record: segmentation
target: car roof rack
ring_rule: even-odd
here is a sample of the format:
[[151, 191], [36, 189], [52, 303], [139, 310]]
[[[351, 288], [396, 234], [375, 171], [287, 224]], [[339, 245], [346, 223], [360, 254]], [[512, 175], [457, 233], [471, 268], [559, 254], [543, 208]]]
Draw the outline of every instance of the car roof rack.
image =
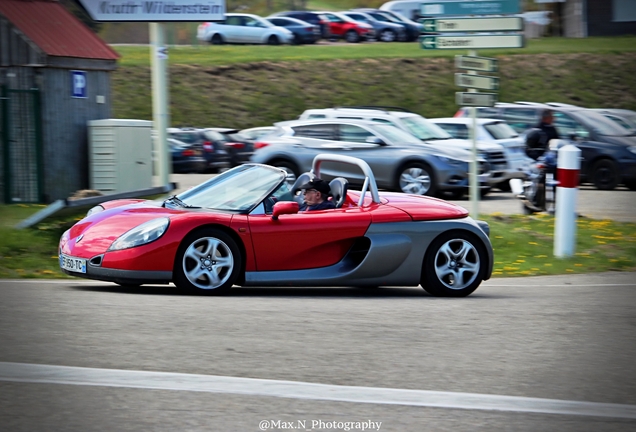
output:
[[392, 111], [398, 111], [402, 112], [413, 113], [413, 112], [407, 109], [401, 107], [389, 106], [375, 106], [369, 105], [371, 106], [338, 106], [334, 108], [337, 109], [367, 109], [371, 110]]

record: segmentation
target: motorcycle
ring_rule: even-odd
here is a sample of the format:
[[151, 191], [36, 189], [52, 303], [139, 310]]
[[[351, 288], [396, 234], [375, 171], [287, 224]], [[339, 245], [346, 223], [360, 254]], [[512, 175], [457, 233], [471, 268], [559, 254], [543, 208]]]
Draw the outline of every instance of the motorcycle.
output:
[[522, 209], [525, 214], [532, 214], [542, 212], [546, 212], [554, 215], [556, 202], [556, 188], [560, 182], [556, 179], [557, 157], [558, 149], [568, 143], [563, 140], [552, 139], [549, 144], [549, 148], [530, 165], [525, 173], [526, 180], [516, 179], [511, 179], [509, 183], [512, 191], [522, 202]]

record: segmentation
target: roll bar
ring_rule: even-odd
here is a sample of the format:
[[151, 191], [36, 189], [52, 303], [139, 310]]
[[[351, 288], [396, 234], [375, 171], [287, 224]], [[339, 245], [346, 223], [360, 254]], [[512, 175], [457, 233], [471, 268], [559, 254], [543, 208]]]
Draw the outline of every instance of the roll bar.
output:
[[374, 175], [370, 167], [364, 160], [350, 156], [333, 154], [319, 154], [314, 157], [311, 171], [315, 176], [320, 177], [320, 167], [322, 162], [338, 162], [358, 166], [365, 176], [365, 178], [358, 204], [360, 207], [363, 205], [366, 192], [369, 190], [373, 202], [379, 204], [380, 200], [377, 186]]

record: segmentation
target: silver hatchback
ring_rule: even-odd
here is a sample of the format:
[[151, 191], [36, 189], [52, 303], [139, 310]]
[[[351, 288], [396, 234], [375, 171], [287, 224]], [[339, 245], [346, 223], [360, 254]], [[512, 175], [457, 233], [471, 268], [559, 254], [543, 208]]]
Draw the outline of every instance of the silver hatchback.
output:
[[[327, 120], [298, 120], [276, 123], [277, 131], [255, 142], [255, 151], [251, 161], [271, 165], [285, 169], [291, 182], [301, 173], [310, 171], [314, 157], [321, 153], [341, 154], [359, 158], [367, 162], [375, 174], [378, 187], [419, 195], [430, 195], [446, 192], [456, 199], [468, 192], [470, 152], [461, 149], [443, 150], [429, 145], [392, 125], [360, 120], [331, 119]], [[353, 184], [361, 185], [364, 180], [360, 173], [345, 164], [325, 163], [321, 171], [323, 177], [327, 180], [337, 177], [345, 177]], [[482, 158], [479, 162], [480, 189], [483, 194], [487, 192], [488, 164]]]

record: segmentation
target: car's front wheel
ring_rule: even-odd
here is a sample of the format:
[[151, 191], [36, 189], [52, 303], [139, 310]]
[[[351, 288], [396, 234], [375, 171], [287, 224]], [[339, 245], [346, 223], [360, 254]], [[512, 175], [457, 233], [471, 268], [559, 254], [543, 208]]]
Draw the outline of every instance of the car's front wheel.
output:
[[353, 30], [350, 30], [346, 32], [345, 36], [345, 40], [350, 43], [358, 43], [360, 40], [361, 39], [357, 32]]
[[380, 41], [385, 42], [392, 42], [396, 40], [396, 35], [394, 31], [389, 29], [386, 29], [381, 31], [379, 38]]
[[452, 231], [443, 234], [436, 238], [430, 245], [424, 259], [420, 284], [428, 293], [435, 296], [450, 297], [465, 297], [475, 291], [482, 281], [487, 264], [487, 258], [486, 251], [481, 241], [473, 234], [462, 231]]
[[602, 159], [595, 163], [592, 169], [592, 182], [597, 189], [604, 190], [611, 190], [615, 189], [619, 182], [619, 172], [615, 162], [608, 159]]
[[279, 45], [280, 43], [280, 41], [278, 37], [274, 35], [271, 35], [268, 39], [267, 41], [268, 45]]
[[178, 249], [174, 270], [174, 283], [180, 291], [187, 294], [209, 295], [222, 294], [228, 291], [237, 279], [242, 266], [242, 258], [237, 244], [228, 234], [217, 228], [205, 228], [189, 234], [183, 241]]
[[399, 190], [404, 193], [433, 196], [436, 192], [436, 188], [434, 182], [434, 177], [429, 167], [421, 163], [410, 163], [399, 170], [397, 181]]

